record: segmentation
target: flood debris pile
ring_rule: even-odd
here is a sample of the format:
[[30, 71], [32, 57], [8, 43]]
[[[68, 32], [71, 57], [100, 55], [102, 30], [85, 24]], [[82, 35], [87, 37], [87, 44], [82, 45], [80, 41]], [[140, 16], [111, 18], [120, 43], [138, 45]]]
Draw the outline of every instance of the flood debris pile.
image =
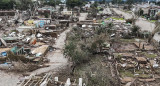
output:
[[[129, 84], [127, 83], [133, 84], [137, 84], [141, 85], [145, 82], [146, 82], [151, 85], [154, 85], [155, 82], [159, 81], [159, 61], [158, 59], [159, 55], [157, 55], [157, 51], [154, 48], [154, 47], [144, 42], [140, 43], [139, 42], [137, 46], [137, 42], [135, 42], [134, 44], [133, 42], [134, 48], [129, 46], [127, 47], [131, 48], [129, 50], [122, 46], [125, 46], [121, 44], [117, 50], [115, 47], [114, 57], [113, 57], [116, 61], [117, 68], [119, 75], [120, 75], [122, 84]], [[140, 44], [144, 44], [143, 45], [142, 47], [138, 47], [142, 45]], [[121, 48], [122, 47], [124, 48]], [[131, 82], [133, 83], [130, 83]]]
[[147, 83], [149, 85], [155, 85], [155, 83], [159, 85], [159, 79], [160, 81], [159, 74], [159, 69], [160, 71], [159, 62], [159, 52], [158, 52], [156, 47], [149, 43], [147, 39], [146, 41], [147, 35], [145, 38], [143, 32], [142, 33], [138, 27], [126, 22], [125, 20], [121, 21], [115, 18], [116, 16], [114, 18], [108, 19], [105, 21], [111, 24], [107, 27], [112, 29], [109, 30], [110, 38], [110, 40], [111, 46], [109, 50], [109, 55], [108, 59], [110, 64], [115, 64], [109, 67], [111, 67], [111, 69], [110, 69], [113, 76], [115, 75], [119, 77], [122, 86], [142, 85], [144, 85], [144, 83]]
[[25, 78], [21, 78], [21, 80], [18, 85], [19, 86], [34, 86], [32, 85], [37, 86], [81, 86], [86, 84], [84, 82], [83, 84], [83, 79], [82, 78], [76, 79], [67, 78], [66, 81], [62, 81], [58, 78], [60, 77], [53, 77], [55, 76], [51, 73], [45, 73], [47, 74], [35, 75], [37, 76], [33, 75], [27, 76]]
[[[159, 52], [158, 52], [156, 47], [155, 47], [151, 44], [147, 42], [148, 41], [132, 33], [135, 32], [132, 30], [134, 26], [126, 24], [120, 23], [118, 25], [117, 21], [116, 23], [112, 23], [116, 25], [111, 28], [120, 28], [113, 31], [110, 31], [111, 37], [111, 42], [110, 53], [111, 57], [109, 59], [110, 62], [114, 64], [116, 72], [118, 75], [121, 81], [121, 85], [142, 85], [145, 83], [147, 83], [149, 85], [155, 85], [155, 83], [159, 84], [160, 83], [156, 83], [160, 80], [159, 77], [159, 56]], [[124, 29], [119, 29], [123, 27]], [[126, 36], [129, 34], [130, 34], [130, 36]], [[128, 31], [123, 31], [126, 30]], [[127, 26], [124, 26], [125, 25]]]
[[[40, 9], [40, 8], [37, 10], [35, 10], [36, 15], [30, 16], [30, 19], [24, 19], [19, 15], [21, 12], [17, 11], [9, 12], [11, 11], [0, 12], [0, 16], [4, 16], [4, 18], [2, 18], [1, 23], [7, 22], [10, 19], [14, 21], [17, 21], [17, 24], [13, 23], [12, 24], [16, 27], [13, 27], [5, 25], [2, 24], [2, 28], [6, 28], [4, 32], [3, 30], [1, 36], [0, 41], [0, 69], [10, 70], [14, 70], [18, 72], [32, 71], [39, 68], [44, 67], [43, 63], [50, 61], [46, 58], [44, 57], [48, 54], [47, 53], [52, 51], [56, 49], [52, 46], [54, 45], [56, 40], [62, 32], [66, 30], [69, 26], [70, 20], [63, 20], [55, 19], [57, 20], [52, 20], [51, 16], [54, 12], [54, 10], [53, 9], [44, 8]], [[8, 17], [9, 16], [13, 16], [18, 15], [18, 17], [17, 19], [13, 17], [7, 19], [6, 16], [5, 16], [2, 14], [7, 12]], [[22, 17], [23, 16], [26, 14], [22, 12]], [[46, 12], [48, 16], [47, 18], [46, 16]], [[46, 11], [42, 11], [45, 10], [46, 9]]]

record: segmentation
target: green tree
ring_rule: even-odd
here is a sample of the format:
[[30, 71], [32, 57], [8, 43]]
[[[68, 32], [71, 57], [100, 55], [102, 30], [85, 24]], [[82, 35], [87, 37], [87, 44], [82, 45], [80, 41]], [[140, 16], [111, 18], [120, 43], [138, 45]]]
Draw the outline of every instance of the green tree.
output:
[[126, 3], [127, 4], [129, 5], [127, 7], [129, 11], [132, 7], [133, 2], [134, 4], [134, 0], [127, 0]]
[[134, 2], [134, 0], [127, 0], [127, 2], [125, 2], [129, 5], [132, 5]]
[[102, 39], [98, 39], [100, 40], [96, 40], [96, 41], [92, 43], [90, 51], [93, 53], [97, 53], [102, 52], [102, 48], [104, 44], [104, 40]]
[[44, 4], [46, 5], [53, 6], [58, 5], [62, 2], [59, 0], [48, 0], [50, 1], [45, 1]]
[[0, 9], [13, 9], [14, 4], [15, 4], [17, 3], [13, 0], [0, 0]]
[[121, 4], [122, 2], [122, 0], [113, 0], [112, 3], [117, 4]]
[[138, 36], [138, 35], [140, 28], [139, 26], [134, 25], [131, 29], [133, 35]]
[[98, 2], [96, 0], [93, 5], [93, 7], [97, 7], [98, 6]]
[[83, 0], [67, 0], [66, 4], [67, 4], [68, 7], [74, 8], [76, 6], [82, 6], [83, 4]]
[[26, 10], [33, 6], [33, 4], [32, 0], [18, 0], [20, 1], [16, 3], [18, 4], [16, 4], [18, 9], [22, 10]]

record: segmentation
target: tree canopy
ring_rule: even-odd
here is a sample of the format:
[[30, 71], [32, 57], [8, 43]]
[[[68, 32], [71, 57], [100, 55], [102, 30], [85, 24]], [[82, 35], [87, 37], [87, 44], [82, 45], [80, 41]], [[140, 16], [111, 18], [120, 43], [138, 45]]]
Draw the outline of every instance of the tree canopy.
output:
[[123, 0], [112, 0], [112, 3], [116, 4], [114, 3], [118, 4], [122, 3]]
[[134, 2], [134, 0], [127, 0], [126, 4], [127, 3], [129, 5], [133, 4]]
[[67, 4], [68, 7], [74, 8], [76, 6], [82, 6], [83, 4], [83, 0], [67, 0], [66, 4]]
[[0, 9], [13, 9], [14, 4], [16, 4], [15, 0], [0, 0]]
[[17, 1], [16, 7], [21, 10], [26, 10], [31, 6], [33, 6], [33, 4], [32, 0], [19, 0], [19, 4]]
[[18, 1], [14, 0], [0, 0], [0, 9], [13, 9], [14, 5], [17, 9], [23, 10], [27, 10], [29, 8], [29, 4], [31, 7], [33, 5], [32, 0], [16, 0]]
[[56, 5], [58, 5], [62, 2], [59, 0], [47, 0], [49, 1], [45, 0], [44, 3], [44, 5], [55, 6]]

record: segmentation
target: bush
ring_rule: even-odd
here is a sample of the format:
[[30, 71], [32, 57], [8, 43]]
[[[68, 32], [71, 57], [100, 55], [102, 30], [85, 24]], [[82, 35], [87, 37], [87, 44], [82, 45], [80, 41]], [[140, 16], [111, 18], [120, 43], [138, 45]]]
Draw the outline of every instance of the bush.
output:
[[135, 25], [131, 28], [132, 33], [133, 32], [134, 33], [139, 31], [140, 29], [140, 27]]
[[70, 42], [66, 45], [65, 46], [64, 53], [66, 56], [70, 56], [69, 57], [74, 64], [78, 64], [83, 63], [87, 61], [88, 61], [88, 52], [85, 51], [87, 50], [83, 50], [79, 49], [75, 43], [76, 42]]
[[137, 36], [138, 38], [138, 36], [140, 32], [139, 33], [140, 27], [135, 25], [131, 28], [132, 34], [132, 35]]
[[156, 18], [157, 20], [160, 19], [160, 11], [158, 14], [157, 12]]
[[132, 18], [131, 19], [127, 19], [126, 22], [127, 23], [134, 24], [136, 20]]
[[70, 57], [72, 57], [72, 55], [73, 55], [76, 48], [76, 46], [73, 42], [69, 42], [69, 43], [65, 45], [64, 54]]
[[49, 18], [49, 14], [47, 13], [44, 14], [45, 18]]
[[104, 40], [100, 39], [96, 40], [96, 41], [92, 43], [90, 51], [92, 52], [90, 53], [94, 53], [92, 54], [97, 53], [102, 51], [103, 43], [104, 45]]
[[131, 35], [127, 34], [122, 37], [125, 39], [131, 39], [132, 38]]
[[89, 59], [88, 58], [88, 53], [83, 51], [75, 51], [72, 58], [72, 61], [76, 64], [86, 63]]

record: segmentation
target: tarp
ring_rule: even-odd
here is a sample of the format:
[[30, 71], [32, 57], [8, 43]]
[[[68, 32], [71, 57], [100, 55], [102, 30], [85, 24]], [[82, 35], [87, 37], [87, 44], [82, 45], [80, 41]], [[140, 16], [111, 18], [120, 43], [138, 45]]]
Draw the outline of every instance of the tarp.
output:
[[7, 56], [7, 52], [2, 52], [1, 55], [3, 56]]
[[34, 21], [32, 20], [28, 20], [29, 25], [30, 24], [33, 24]]
[[39, 24], [41, 28], [44, 26], [45, 22], [44, 20], [41, 20]]

